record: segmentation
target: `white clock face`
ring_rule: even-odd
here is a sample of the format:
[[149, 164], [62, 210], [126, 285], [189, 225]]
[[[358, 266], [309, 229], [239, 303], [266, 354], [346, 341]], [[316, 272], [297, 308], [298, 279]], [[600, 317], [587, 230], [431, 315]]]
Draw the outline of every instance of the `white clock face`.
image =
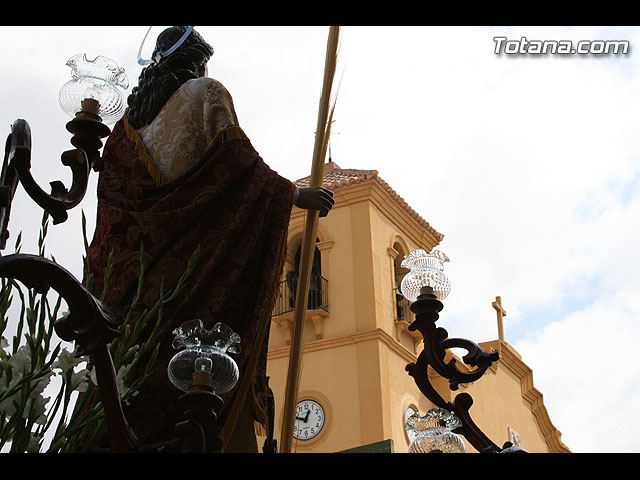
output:
[[304, 400], [297, 403], [296, 416], [296, 420], [294, 428], [294, 438], [301, 440], [309, 440], [317, 436], [323, 428], [325, 423], [325, 413], [321, 405], [317, 402], [313, 400]]

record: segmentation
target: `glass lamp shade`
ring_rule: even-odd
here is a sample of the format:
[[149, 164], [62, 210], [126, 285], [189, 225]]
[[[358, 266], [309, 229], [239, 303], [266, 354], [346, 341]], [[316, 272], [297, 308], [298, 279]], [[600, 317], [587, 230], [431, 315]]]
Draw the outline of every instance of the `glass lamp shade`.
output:
[[464, 442], [460, 436], [452, 432], [452, 430], [462, 425], [461, 421], [452, 413], [444, 409], [436, 408], [430, 410], [422, 417], [416, 412], [408, 418], [404, 428], [408, 432], [411, 439], [408, 449], [409, 453], [432, 453], [436, 452], [445, 453], [464, 453], [466, 449]]
[[449, 258], [442, 252], [438, 250], [433, 250], [430, 254], [424, 250], [418, 249], [406, 256], [400, 266], [411, 269], [402, 280], [400, 288], [403, 296], [412, 302], [416, 301], [422, 287], [427, 286], [431, 286], [438, 300], [442, 300], [449, 294], [451, 286], [448, 277], [443, 273], [444, 267], [444, 262], [448, 262]]
[[102, 122], [106, 124], [113, 124], [123, 116], [126, 107], [123, 93], [116, 87], [128, 88], [128, 78], [123, 68], [118, 67], [116, 62], [101, 55], [92, 60], [87, 59], [86, 54], [82, 53], [71, 57], [66, 63], [72, 70], [72, 78], [62, 86], [59, 95], [59, 102], [63, 110], [74, 118], [78, 112], [86, 112], [99, 116]]
[[205, 328], [201, 320], [197, 319], [185, 323], [172, 332], [175, 336], [172, 346], [177, 349], [184, 348], [174, 356], [169, 363], [167, 373], [172, 384], [177, 388], [186, 392], [193, 385], [193, 373], [206, 371], [212, 374], [212, 386], [218, 395], [230, 391], [236, 384], [239, 378], [239, 370], [237, 364], [227, 353], [239, 353], [240, 337], [227, 326], [221, 323], [215, 324], [213, 328], [209, 330]]

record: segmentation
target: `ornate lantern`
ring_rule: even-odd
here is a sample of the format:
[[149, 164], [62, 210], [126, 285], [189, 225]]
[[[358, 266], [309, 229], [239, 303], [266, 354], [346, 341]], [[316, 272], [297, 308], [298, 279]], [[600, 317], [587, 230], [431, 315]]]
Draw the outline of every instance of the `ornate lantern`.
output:
[[463, 453], [466, 451], [464, 442], [460, 436], [452, 432], [455, 428], [462, 426], [462, 422], [452, 413], [444, 409], [438, 408], [434, 408], [429, 410], [424, 417], [415, 412], [408, 418], [404, 428], [409, 432], [412, 439], [408, 449], [409, 453]]
[[449, 262], [449, 258], [442, 252], [438, 250], [433, 250], [430, 254], [424, 250], [418, 249], [406, 256], [401, 264], [402, 267], [411, 269], [410, 271], [403, 279], [401, 283], [401, 292], [410, 302], [415, 302], [420, 294], [421, 288], [427, 286], [431, 287], [438, 300], [442, 300], [449, 294], [451, 286], [448, 277], [443, 273], [444, 267], [444, 262]]
[[[487, 352], [469, 339], [450, 338], [445, 328], [435, 326], [443, 307], [442, 300], [450, 293], [450, 283], [443, 271], [443, 264], [450, 259], [437, 249], [428, 254], [420, 248], [407, 255], [401, 265], [412, 270], [403, 278], [401, 285], [402, 294], [412, 303], [410, 308], [415, 315], [415, 321], [407, 328], [411, 331], [420, 331], [424, 340], [424, 348], [415, 362], [407, 365], [406, 370], [414, 379], [419, 389], [437, 408], [428, 412], [425, 417], [411, 416], [405, 427], [412, 437], [410, 451], [418, 452], [427, 451], [455, 452], [464, 450], [464, 443], [453, 431], [462, 435], [478, 452], [492, 452], [509, 451], [510, 443], [504, 445], [502, 449], [492, 442], [473, 421], [468, 411], [474, 402], [469, 393], [459, 393], [451, 402], [444, 398], [431, 382], [429, 367], [448, 381], [450, 390], [458, 390], [460, 385], [470, 383], [479, 379], [493, 363], [499, 359], [499, 352]], [[461, 358], [468, 368], [458, 369], [456, 358], [446, 359], [447, 351], [452, 348], [462, 348], [469, 352]]]
[[106, 125], [113, 124], [123, 116], [125, 109], [125, 100], [123, 95], [117, 87], [128, 88], [128, 78], [123, 69], [119, 67], [115, 61], [103, 56], [98, 56], [92, 60], [87, 59], [86, 54], [82, 53], [73, 56], [66, 63], [72, 70], [72, 79], [64, 84], [59, 93], [59, 102], [63, 110], [72, 117], [79, 116], [99, 120]]
[[173, 348], [184, 348], [172, 358], [168, 366], [168, 377], [175, 387], [185, 392], [194, 386], [210, 386], [219, 395], [229, 391], [235, 386], [239, 378], [239, 372], [237, 364], [227, 353], [239, 353], [240, 337], [227, 326], [217, 322], [211, 330], [205, 328], [201, 320], [197, 319], [186, 322], [180, 327], [173, 331], [174, 335]]

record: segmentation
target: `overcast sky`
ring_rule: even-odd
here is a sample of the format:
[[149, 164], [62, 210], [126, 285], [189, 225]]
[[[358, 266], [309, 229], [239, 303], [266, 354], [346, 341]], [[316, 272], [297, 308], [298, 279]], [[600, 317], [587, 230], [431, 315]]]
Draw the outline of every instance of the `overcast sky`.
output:
[[[342, 168], [373, 169], [445, 238], [439, 247], [452, 261], [445, 268], [453, 287], [440, 320], [451, 335], [479, 342], [497, 339], [496, 313], [490, 304], [499, 295], [506, 310], [505, 337], [534, 371], [534, 386], [541, 391], [552, 422], [562, 433], [562, 441], [574, 452], [640, 452], [640, 442], [634, 432], [640, 425], [635, 409], [640, 400], [640, 367], [633, 354], [640, 336], [640, 142], [640, 58], [634, 48], [640, 44], [638, 27], [343, 27], [339, 75], [342, 79], [333, 125], [332, 158]], [[309, 175], [328, 27], [195, 27], [215, 49], [208, 71], [231, 91], [240, 123], [267, 164], [291, 181]], [[69, 119], [58, 105], [58, 89], [71, 77], [66, 61], [77, 52], [111, 57], [128, 72], [131, 91], [141, 70], [135, 59], [147, 26], [4, 27], [0, 31], [0, 125], [7, 129], [16, 118], [27, 119], [33, 138], [32, 169], [41, 186], [58, 179], [70, 186], [70, 175], [60, 163], [60, 154], [71, 147], [64, 125]], [[95, 224], [95, 173], [86, 198], [65, 224], [50, 227], [48, 251], [77, 276], [81, 271], [80, 210], [86, 211], [91, 233]], [[13, 238], [23, 230], [23, 252], [35, 252], [41, 212], [20, 188], [14, 201], [10, 226]], [[606, 40], [629, 41], [629, 52], [610, 55], [510, 53], [535, 48], [536, 41], [590, 41], [597, 52]], [[502, 53], [496, 54], [494, 37], [504, 37]], [[163, 27], [153, 27], [150, 46]], [[4, 253], [11, 253], [12, 239]]]

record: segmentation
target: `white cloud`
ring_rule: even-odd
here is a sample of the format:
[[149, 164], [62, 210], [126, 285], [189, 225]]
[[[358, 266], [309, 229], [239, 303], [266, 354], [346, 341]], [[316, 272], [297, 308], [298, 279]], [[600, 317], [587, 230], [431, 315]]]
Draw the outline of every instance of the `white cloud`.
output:
[[633, 413], [640, 391], [636, 381], [640, 375], [640, 368], [635, 358], [636, 342], [640, 335], [640, 326], [637, 321], [640, 309], [635, 293], [626, 291], [612, 298], [597, 299], [582, 310], [571, 313], [561, 321], [548, 325], [532, 339], [515, 342], [515, 347], [534, 372], [534, 385], [543, 393], [545, 405], [555, 426], [563, 433], [562, 440], [573, 452], [638, 452], [638, 444], [633, 433], [640, 425], [640, 419]]

